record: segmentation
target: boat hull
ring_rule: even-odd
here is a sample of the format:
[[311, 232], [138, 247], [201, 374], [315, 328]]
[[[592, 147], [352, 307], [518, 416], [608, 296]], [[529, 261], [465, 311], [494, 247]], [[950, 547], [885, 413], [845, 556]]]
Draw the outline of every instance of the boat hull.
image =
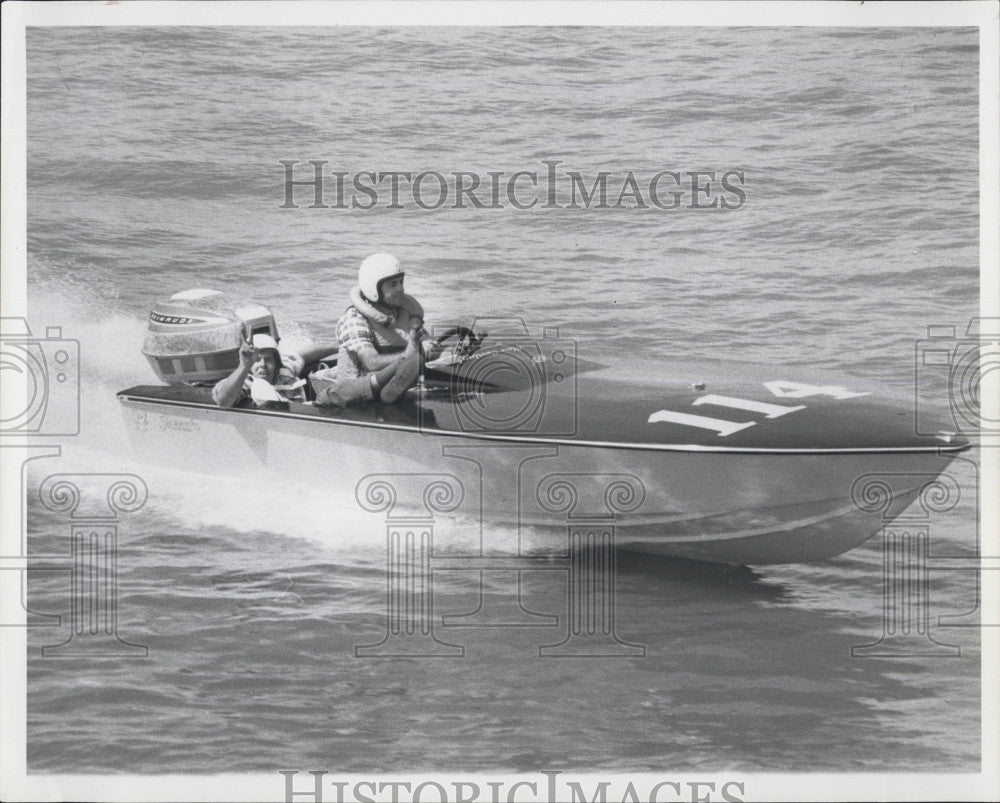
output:
[[[395, 410], [384, 409], [348, 420], [289, 410], [221, 410], [192, 390], [181, 398], [162, 393], [157, 397], [135, 389], [119, 394], [135, 450], [142, 459], [208, 473], [237, 476], [261, 473], [324, 490], [336, 505], [355, 505], [371, 511], [366, 489], [375, 481], [394, 487], [394, 504], [421, 516], [434, 515], [480, 529], [482, 550], [518, 554], [566, 552], [569, 533], [613, 533], [618, 546], [650, 553], [724, 563], [754, 565], [822, 560], [849, 550], [876, 534], [888, 518], [903, 511], [946, 467], [957, 451], [907, 449], [702, 451], [695, 448], [644, 448], [640, 445], [578, 443], [555, 439], [509, 438], [415, 427]], [[436, 477], [451, 483], [461, 501], [447, 510], [434, 510], [421, 490]], [[892, 503], [878, 504], [885, 490]]]

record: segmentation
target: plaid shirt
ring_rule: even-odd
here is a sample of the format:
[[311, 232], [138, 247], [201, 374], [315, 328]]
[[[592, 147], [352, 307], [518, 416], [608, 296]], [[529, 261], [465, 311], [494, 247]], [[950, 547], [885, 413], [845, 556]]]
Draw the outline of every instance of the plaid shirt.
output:
[[371, 327], [368, 321], [353, 305], [341, 317], [338, 322], [336, 333], [341, 348], [355, 353], [367, 343], [378, 349], [378, 346]]
[[[401, 310], [396, 310], [396, 316], [388, 327], [374, 326], [361, 312], [357, 307], [350, 306], [337, 323], [337, 339], [340, 344], [340, 358], [337, 362], [337, 376], [344, 380], [368, 374], [358, 357], [358, 352], [366, 345], [370, 345], [380, 354], [402, 351], [406, 345], [406, 333], [400, 328], [395, 329], [395, 339], [388, 339], [384, 331], [399, 325], [401, 312], [407, 322], [412, 320], [408, 314]], [[423, 332], [422, 325], [419, 331]]]
[[[361, 364], [357, 356], [360, 349], [369, 344], [380, 354], [388, 347], [395, 346], [401, 350], [402, 344], [389, 342], [377, 332], [365, 316], [356, 307], [350, 306], [339, 320], [337, 327], [337, 336], [340, 346], [340, 358], [338, 362], [338, 378], [352, 378], [368, 373]], [[404, 337], [401, 331], [399, 337]]]

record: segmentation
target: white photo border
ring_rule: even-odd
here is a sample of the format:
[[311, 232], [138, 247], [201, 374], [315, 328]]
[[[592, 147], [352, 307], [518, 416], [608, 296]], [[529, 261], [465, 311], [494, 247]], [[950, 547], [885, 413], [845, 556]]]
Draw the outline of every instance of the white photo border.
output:
[[[2, 7], [2, 263], [0, 293], [4, 317], [26, 317], [26, 28], [32, 26], [304, 26], [365, 25], [436, 26], [559, 25], [590, 26], [900, 26], [967, 26], [979, 28], [981, 316], [1000, 317], [1000, 136], [998, 132], [1000, 85], [1000, 6], [990, 1], [870, 3], [844, 2], [522, 2], [187, 2], [111, 2], [4, 3]], [[0, 688], [0, 798], [7, 800], [101, 800], [116, 801], [285, 800], [285, 780], [280, 774], [187, 776], [177, 775], [133, 776], [28, 774], [26, 767], [26, 627], [0, 629]], [[744, 784], [743, 799], [781, 801], [812, 800], [994, 800], [1000, 785], [996, 756], [1000, 753], [1000, 629], [982, 629], [982, 768], [979, 774], [783, 774], [731, 772], [616, 775], [607, 799], [619, 801], [629, 780], [642, 790], [664, 780], [725, 783], [736, 780]], [[981, 528], [984, 554], [999, 555], [1000, 500], [986, 489], [1000, 487], [1000, 450], [982, 450]], [[486, 782], [528, 780], [541, 784], [545, 776], [456, 772], [378, 776], [380, 781]], [[20, 527], [20, 499], [11, 494], [12, 467], [7, 450], [1, 450], [0, 529]], [[1000, 379], [994, 371], [982, 388], [983, 416], [997, 421], [1000, 402]], [[983, 611], [1000, 611], [1000, 571], [983, 571]], [[329, 769], [328, 779], [355, 783], [375, 776], [333, 775], [334, 768], [300, 767], [295, 790], [304, 791], [310, 769]], [[17, 583], [4, 582], [0, 596], [5, 614], [20, 611]], [[590, 788], [612, 775], [565, 773]], [[6, 395], [24, 392], [13, 384], [2, 389]], [[336, 799], [330, 786], [323, 799]], [[296, 801], [312, 799], [298, 794]]]

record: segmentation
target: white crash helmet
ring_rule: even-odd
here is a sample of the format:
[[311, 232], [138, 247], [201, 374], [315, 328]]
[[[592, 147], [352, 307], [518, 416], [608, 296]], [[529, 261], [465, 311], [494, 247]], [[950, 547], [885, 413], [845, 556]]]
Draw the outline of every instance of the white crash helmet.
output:
[[388, 279], [404, 276], [404, 272], [398, 259], [389, 253], [375, 253], [364, 259], [359, 269], [359, 284], [361, 291], [366, 298], [376, 303], [381, 301], [381, 284]]
[[252, 336], [251, 345], [258, 351], [270, 350], [274, 352], [277, 359], [277, 364], [279, 368], [283, 367], [283, 361], [279, 350], [277, 341], [273, 337], [268, 334], [262, 333], [257, 333]]
[[278, 345], [276, 340], [271, 335], [264, 333], [255, 333], [252, 338], [252, 345], [255, 349], [260, 350], [270, 349], [271, 350], [278, 351]]

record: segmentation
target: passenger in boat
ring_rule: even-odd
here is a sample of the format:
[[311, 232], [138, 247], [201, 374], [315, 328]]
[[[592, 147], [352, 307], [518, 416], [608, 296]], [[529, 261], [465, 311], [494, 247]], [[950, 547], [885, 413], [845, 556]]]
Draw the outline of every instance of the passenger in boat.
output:
[[305, 402], [305, 381], [300, 379], [284, 365], [275, 340], [268, 334], [254, 334], [251, 342], [243, 342], [239, 354], [239, 365], [229, 376], [219, 381], [212, 389], [213, 400], [221, 407], [234, 407], [244, 403], [252, 402], [260, 404], [266, 401], [284, 401]]
[[317, 398], [317, 404], [331, 403], [341, 405], [373, 398], [393, 404], [417, 381], [423, 361], [433, 359], [440, 354], [440, 348], [429, 339], [423, 325], [423, 309], [418, 301], [404, 292], [404, 272], [398, 259], [388, 253], [377, 253], [365, 258], [359, 269], [359, 283], [351, 292], [351, 304], [338, 321], [337, 334], [340, 347], [336, 385], [329, 389], [330, 399]]

